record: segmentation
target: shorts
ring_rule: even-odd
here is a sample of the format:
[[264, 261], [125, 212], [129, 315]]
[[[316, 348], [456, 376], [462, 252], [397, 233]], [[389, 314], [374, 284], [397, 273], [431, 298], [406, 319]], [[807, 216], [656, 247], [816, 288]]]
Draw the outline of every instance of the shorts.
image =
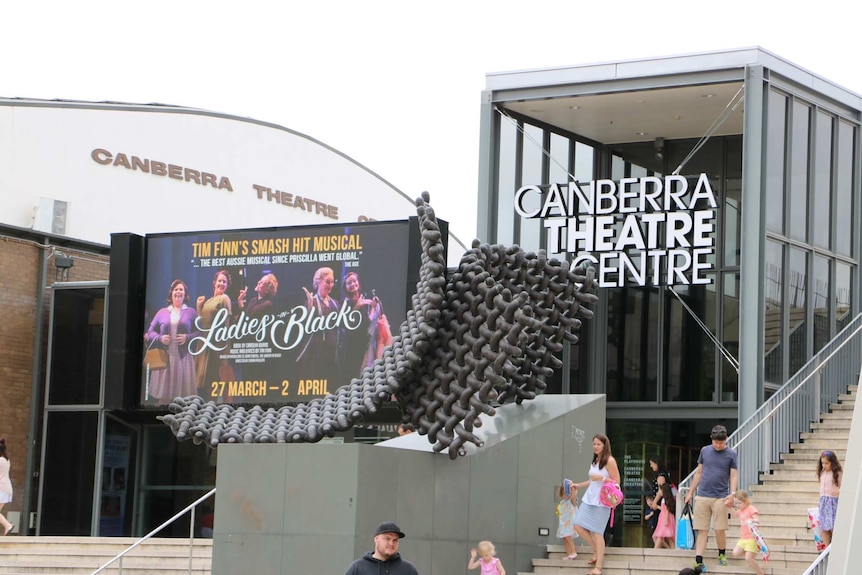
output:
[[760, 548], [754, 538], [750, 539], [741, 539], [736, 543], [736, 547], [740, 547], [746, 552], [750, 552], [756, 554], [760, 552]]
[[708, 532], [710, 527], [710, 521], [711, 517], [713, 521], [713, 529], [718, 531], [727, 530], [728, 526], [728, 510], [724, 503], [724, 498], [712, 498], [697, 496], [695, 501], [693, 523], [694, 530]]

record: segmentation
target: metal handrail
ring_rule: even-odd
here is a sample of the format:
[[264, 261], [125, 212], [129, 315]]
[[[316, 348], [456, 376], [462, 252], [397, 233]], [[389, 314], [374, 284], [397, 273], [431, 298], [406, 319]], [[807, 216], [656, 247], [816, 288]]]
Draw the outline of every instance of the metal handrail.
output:
[[97, 575], [109, 567], [116, 561], [118, 561], [118, 575], [122, 575], [122, 558], [145, 541], [151, 538], [188, 512], [190, 512], [190, 531], [189, 554], [189, 574], [192, 570], [193, 548], [194, 540], [195, 518], [195, 507], [215, 494], [216, 488], [213, 489], [195, 501], [147, 534], [103, 565], [90, 575]]
[[[820, 414], [828, 410], [830, 404], [836, 402], [840, 394], [846, 392], [848, 381], [855, 377], [862, 378], [859, 372], [862, 361], [862, 337], [857, 337], [862, 330], [862, 314], [855, 317], [845, 328], [828, 343], [728, 437], [728, 446], [736, 450], [739, 462], [739, 487], [757, 483], [761, 472], [794, 442], [798, 441], [800, 434], [807, 430], [810, 422], [820, 420]], [[696, 469], [678, 484], [678, 510], [683, 509], [684, 499], [690, 489]], [[816, 566], [828, 563], [829, 546], [807, 571], [806, 575], [822, 575], [825, 571]], [[857, 344], [848, 347], [852, 341]]]
[[829, 561], [829, 557], [831, 548], [831, 544], [824, 549], [810, 566], [806, 570], [802, 575], [826, 575]]
[[[771, 397], [758, 408], [753, 415], [736, 429], [728, 438], [728, 446], [737, 450], [739, 461], [739, 486], [756, 484], [761, 468], [765, 469], [783, 451], [793, 442], [798, 441], [800, 433], [806, 431], [810, 422], [818, 419], [846, 388], [848, 379], [856, 375], [862, 364], [862, 337], [855, 348], [844, 349], [862, 330], [862, 314], [860, 314], [826, 345]], [[693, 471], [678, 484], [680, 492], [689, 487], [695, 472]], [[752, 438], [756, 439], [751, 450], [739, 451], [744, 442]], [[839, 359], [844, 361], [837, 367], [830, 362], [841, 351], [846, 352]], [[806, 386], [813, 378], [814, 382], [810, 389]], [[753, 443], [749, 441], [744, 444], [746, 448]]]

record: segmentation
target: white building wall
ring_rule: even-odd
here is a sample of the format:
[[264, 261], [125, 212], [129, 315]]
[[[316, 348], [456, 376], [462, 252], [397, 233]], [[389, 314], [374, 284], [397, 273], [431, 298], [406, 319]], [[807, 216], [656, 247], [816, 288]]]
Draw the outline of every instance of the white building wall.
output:
[[[370, 219], [383, 220], [402, 219], [416, 214], [412, 200], [379, 176], [344, 155], [308, 137], [274, 125], [197, 110], [170, 107], [0, 100], [0, 222], [27, 228], [44, 220], [45, 203], [40, 197], [68, 202], [64, 236], [107, 244], [113, 232], [149, 233], [355, 222]], [[129, 167], [133, 156], [149, 162], [150, 173], [126, 167], [118, 155], [124, 153]], [[154, 175], [154, 162], [175, 166], [171, 175]], [[293, 207], [299, 197], [315, 201], [312, 206]], [[272, 199], [254, 186], [284, 193]], [[203, 173], [212, 174], [209, 183], [195, 184], [195, 173], [203, 183]], [[33, 212], [41, 202], [42, 213]]]

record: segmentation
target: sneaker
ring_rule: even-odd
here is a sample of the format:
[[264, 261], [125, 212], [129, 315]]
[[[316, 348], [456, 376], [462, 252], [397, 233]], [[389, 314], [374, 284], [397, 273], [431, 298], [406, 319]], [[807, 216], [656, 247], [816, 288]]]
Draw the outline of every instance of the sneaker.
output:
[[730, 565], [729, 564], [728, 560], [725, 554], [719, 554], [718, 558], [719, 564], [719, 565], [724, 566]]
[[696, 562], [693, 564], [693, 568], [696, 569], [700, 568], [700, 572], [703, 573], [707, 572], [707, 568], [706, 568], [705, 564]]

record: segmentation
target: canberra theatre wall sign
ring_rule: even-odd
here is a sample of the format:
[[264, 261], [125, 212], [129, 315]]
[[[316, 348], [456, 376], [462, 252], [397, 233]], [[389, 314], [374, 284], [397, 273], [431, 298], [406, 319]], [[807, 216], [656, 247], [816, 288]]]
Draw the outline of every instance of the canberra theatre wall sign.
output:
[[[702, 173], [695, 178], [675, 175], [626, 178], [615, 181], [607, 179], [592, 180], [587, 185], [574, 181], [568, 184], [552, 184], [544, 190], [539, 185], [525, 185], [515, 192], [515, 210], [521, 217], [529, 219], [540, 218], [548, 234], [548, 253], [573, 253], [573, 267], [588, 261], [597, 267], [597, 283], [603, 287], [620, 287], [628, 283], [641, 286], [707, 284], [712, 281], [708, 274], [714, 267], [716, 210], [717, 203], [707, 175]], [[529, 210], [525, 205], [539, 206]]]

